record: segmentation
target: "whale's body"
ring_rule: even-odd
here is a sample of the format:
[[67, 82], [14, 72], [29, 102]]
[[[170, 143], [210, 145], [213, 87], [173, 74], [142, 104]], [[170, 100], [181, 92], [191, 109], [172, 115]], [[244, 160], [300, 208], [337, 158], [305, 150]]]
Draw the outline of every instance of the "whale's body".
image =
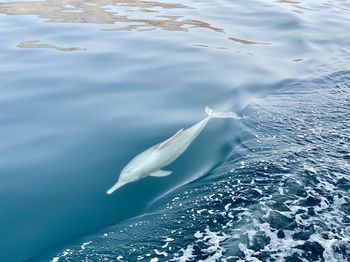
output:
[[124, 185], [141, 179], [148, 176], [161, 177], [170, 175], [173, 172], [162, 170], [161, 169], [176, 160], [189, 146], [198, 136], [211, 118], [232, 118], [237, 119], [241, 118], [232, 112], [216, 112], [206, 106], [207, 117], [189, 128], [180, 130], [168, 139], [147, 149], [132, 159], [122, 170], [117, 183], [110, 188], [107, 192], [107, 194], [111, 194], [116, 190]]

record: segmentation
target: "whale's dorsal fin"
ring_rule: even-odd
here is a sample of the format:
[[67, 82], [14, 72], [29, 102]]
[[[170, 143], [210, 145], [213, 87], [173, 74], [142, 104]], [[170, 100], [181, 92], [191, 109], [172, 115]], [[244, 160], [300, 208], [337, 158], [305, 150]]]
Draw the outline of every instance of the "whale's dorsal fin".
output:
[[161, 149], [163, 148], [174, 139], [179, 135], [181, 134], [184, 129], [182, 129], [178, 131], [171, 137], [158, 145], [156, 149]]
[[163, 170], [159, 170], [154, 172], [150, 174], [149, 175], [149, 176], [158, 177], [164, 177], [169, 175], [173, 172], [169, 171]]

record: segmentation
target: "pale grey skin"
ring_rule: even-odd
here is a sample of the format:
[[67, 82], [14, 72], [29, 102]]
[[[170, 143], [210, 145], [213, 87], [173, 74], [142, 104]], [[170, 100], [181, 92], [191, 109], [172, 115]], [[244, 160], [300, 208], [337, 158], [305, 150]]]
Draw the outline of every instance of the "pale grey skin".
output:
[[189, 128], [185, 130], [182, 129], [168, 139], [151, 147], [138, 155], [129, 162], [122, 170], [117, 183], [110, 188], [107, 192], [107, 194], [111, 194], [116, 190], [126, 184], [137, 181], [145, 177], [149, 176], [162, 177], [170, 175], [171, 171], [160, 170], [164, 167], [176, 160], [190, 145], [198, 136], [211, 118], [228, 118], [239, 119], [241, 118], [232, 112], [215, 112], [207, 106], [206, 111], [209, 116]]

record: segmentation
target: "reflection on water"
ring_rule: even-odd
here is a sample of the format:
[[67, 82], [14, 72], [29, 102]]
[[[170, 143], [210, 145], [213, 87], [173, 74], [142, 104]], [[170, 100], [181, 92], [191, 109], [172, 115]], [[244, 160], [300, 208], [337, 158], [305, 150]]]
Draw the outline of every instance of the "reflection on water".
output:
[[36, 15], [44, 19], [48, 22], [61, 23], [83, 23], [106, 24], [112, 24], [121, 23], [121, 26], [109, 29], [103, 31], [143, 30], [160, 29], [174, 31], [187, 31], [187, 27], [197, 27], [209, 29], [218, 32], [224, 32], [221, 28], [215, 27], [204, 21], [190, 19], [182, 16], [168, 15], [163, 14], [164, 10], [177, 9], [191, 9], [183, 4], [169, 3], [164, 3], [153, 1], [127, 0], [93, 0], [88, 2], [80, 0], [79, 1], [69, 0], [60, 1], [46, 0], [47, 1], [19, 2], [6, 2], [0, 3], [0, 13], [11, 15]]
[[331, 8], [335, 10], [336, 11], [350, 11], [350, 3], [345, 1], [326, 1], [322, 4], [327, 8]]
[[139, 31], [144, 30], [151, 30], [159, 28], [170, 31], [188, 31], [188, 27], [199, 27], [209, 29], [218, 32], [224, 32], [223, 29], [217, 28], [212, 26], [208, 23], [197, 20], [187, 19], [183, 19], [178, 16], [161, 16], [166, 19], [159, 20], [141, 19], [132, 19], [125, 17], [121, 17], [120, 22], [131, 23], [136, 23], [138, 24], [124, 26], [122, 27], [118, 27], [107, 29], [102, 30], [105, 31], [128, 31], [135, 30]]
[[[105, 28], [101, 31], [147, 31], [159, 29], [169, 31], [181, 31], [186, 32], [193, 28], [201, 28], [210, 30], [219, 33], [225, 33], [224, 29], [218, 27], [204, 21], [189, 18], [182, 14], [171, 15], [164, 13], [174, 9], [176, 10], [193, 9], [193, 8], [182, 4], [172, 3], [165, 3], [154, 1], [126, 0], [93, 0], [88, 2], [80, 0], [76, 1], [72, 0], [57, 1], [49, 0], [44, 1], [35, 1], [27, 2], [23, 1], [11, 2], [0, 2], [0, 14], [15, 15], [35, 15], [43, 19], [47, 22], [56, 23], [80, 23], [109, 24], [118, 25], [111, 28]], [[41, 44], [36, 41], [24, 41], [17, 47], [26, 48], [52, 48], [61, 51], [72, 51], [83, 50], [79, 48], [62, 48], [47, 44]], [[269, 45], [270, 43], [247, 40], [233, 37], [227, 39], [246, 45]], [[204, 44], [199, 47], [213, 47]], [[217, 49], [229, 49], [225, 47]]]
[[40, 43], [40, 40], [30, 40], [26, 41], [23, 41], [18, 44], [17, 47], [22, 48], [41, 48], [54, 49], [58, 51], [83, 51], [87, 49], [84, 49], [76, 47], [59, 47], [55, 45], [50, 44]]
[[258, 42], [249, 40], [241, 39], [232, 37], [228, 38], [233, 41], [237, 42], [241, 44], [248, 45], [258, 45], [256, 44], [265, 45], [269, 45], [272, 43], [264, 42]]
[[292, 11], [296, 13], [303, 14], [303, 11], [302, 10], [307, 8], [302, 7], [300, 2], [299, 1], [291, 0], [275, 0], [276, 3], [279, 3], [286, 4], [292, 7], [293, 8]]
[[194, 46], [198, 47], [211, 48], [224, 50], [228, 50], [228, 49], [227, 47], [213, 46], [201, 44], [194, 44]]

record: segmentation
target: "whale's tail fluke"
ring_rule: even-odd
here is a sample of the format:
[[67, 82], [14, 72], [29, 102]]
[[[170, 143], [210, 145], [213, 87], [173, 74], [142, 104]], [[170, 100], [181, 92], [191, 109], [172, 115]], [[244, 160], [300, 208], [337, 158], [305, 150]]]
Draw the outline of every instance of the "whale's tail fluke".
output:
[[205, 110], [209, 117], [214, 118], [227, 118], [240, 119], [242, 118], [233, 112], [221, 112], [215, 111], [207, 106], [205, 109]]
[[127, 183], [120, 183], [118, 182], [110, 188], [106, 193], [109, 194], [111, 194], [118, 189], [126, 184]]

